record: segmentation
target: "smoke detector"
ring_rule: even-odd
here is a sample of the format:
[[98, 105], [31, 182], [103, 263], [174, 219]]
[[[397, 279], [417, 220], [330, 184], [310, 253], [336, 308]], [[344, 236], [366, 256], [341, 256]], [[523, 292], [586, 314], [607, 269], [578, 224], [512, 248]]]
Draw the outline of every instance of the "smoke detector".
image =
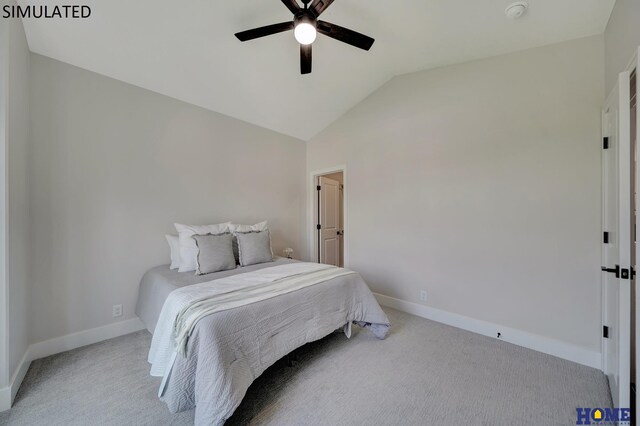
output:
[[525, 1], [518, 1], [511, 4], [505, 9], [505, 13], [508, 18], [514, 20], [519, 18], [523, 16], [526, 12], [529, 4]]

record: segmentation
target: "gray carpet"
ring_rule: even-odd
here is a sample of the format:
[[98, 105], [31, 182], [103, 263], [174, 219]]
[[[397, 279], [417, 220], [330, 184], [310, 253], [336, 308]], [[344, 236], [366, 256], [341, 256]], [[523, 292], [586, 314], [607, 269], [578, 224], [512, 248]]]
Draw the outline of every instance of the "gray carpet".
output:
[[[285, 360], [278, 361], [255, 382], [234, 415], [227, 423], [231, 425], [444, 425], [575, 425], [576, 407], [612, 406], [606, 378], [600, 371], [499, 341], [385, 308], [393, 324], [391, 335], [384, 341], [378, 341], [367, 331], [354, 327], [354, 335], [351, 340], [337, 333], [295, 351], [296, 360], [291, 368]], [[0, 415], [0, 425], [180, 425], [193, 423], [193, 411], [171, 415], [156, 395], [159, 379], [148, 376], [147, 352], [151, 335], [143, 331], [45, 358], [32, 363], [12, 409]]]

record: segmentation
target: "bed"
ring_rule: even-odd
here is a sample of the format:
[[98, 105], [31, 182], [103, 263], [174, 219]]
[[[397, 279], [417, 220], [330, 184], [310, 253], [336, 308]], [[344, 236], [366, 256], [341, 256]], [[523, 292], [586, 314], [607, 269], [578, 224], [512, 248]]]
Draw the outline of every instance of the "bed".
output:
[[[152, 375], [164, 377], [158, 395], [173, 413], [195, 408], [195, 425], [220, 425], [233, 414], [252, 382], [268, 367], [300, 346], [327, 336], [337, 329], [343, 329], [348, 338], [353, 323], [369, 328], [376, 337], [384, 339], [390, 326], [389, 321], [360, 275], [345, 269], [279, 258], [274, 261], [201, 276], [173, 271], [166, 266], [159, 266], [148, 271], [141, 280], [136, 313], [154, 336], [149, 355]], [[192, 302], [188, 309], [183, 301], [189, 298]], [[175, 328], [179, 324], [185, 325], [179, 333]], [[236, 291], [219, 290], [224, 288], [243, 289]]]

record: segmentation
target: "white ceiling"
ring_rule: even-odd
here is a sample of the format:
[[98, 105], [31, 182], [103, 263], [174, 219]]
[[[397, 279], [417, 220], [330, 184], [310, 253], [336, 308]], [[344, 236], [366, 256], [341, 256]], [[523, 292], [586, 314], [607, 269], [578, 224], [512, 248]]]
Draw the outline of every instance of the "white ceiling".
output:
[[[528, 14], [520, 20], [509, 21], [503, 11], [512, 0], [336, 0], [322, 16], [324, 20], [359, 31], [377, 39], [370, 52], [365, 52], [320, 35], [313, 46], [313, 74], [302, 76], [299, 72], [299, 49], [291, 31], [244, 43], [239, 42], [233, 35], [239, 31], [291, 19], [291, 14], [279, 0], [85, 0], [92, 8], [92, 16], [86, 20], [24, 19], [30, 49], [34, 52], [304, 140], [308, 140], [395, 75], [486, 57], [604, 32], [615, 0], [531, 0]], [[42, 0], [44, 4], [62, 4], [59, 0]], [[21, 5], [34, 3], [20, 0]]]

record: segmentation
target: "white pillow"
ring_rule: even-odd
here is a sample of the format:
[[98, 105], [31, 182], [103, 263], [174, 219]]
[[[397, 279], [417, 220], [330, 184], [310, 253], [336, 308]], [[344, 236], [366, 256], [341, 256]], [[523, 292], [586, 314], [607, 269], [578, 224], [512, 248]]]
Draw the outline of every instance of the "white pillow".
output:
[[239, 232], [239, 233], [254, 232], [259, 232], [268, 229], [268, 221], [264, 221], [253, 225], [231, 224], [229, 224], [229, 228], [230, 232], [234, 233]]
[[229, 232], [230, 221], [226, 223], [211, 225], [185, 225], [177, 223], [174, 224], [179, 236], [180, 262], [178, 272], [184, 272], [195, 271], [197, 268], [197, 258], [199, 251], [196, 242], [192, 237], [194, 235], [220, 234], [222, 233]]
[[179, 237], [176, 235], [171, 235], [167, 234], [165, 236], [169, 245], [170, 249], [170, 256], [171, 262], [170, 269], [178, 269], [180, 265], [180, 258]]

